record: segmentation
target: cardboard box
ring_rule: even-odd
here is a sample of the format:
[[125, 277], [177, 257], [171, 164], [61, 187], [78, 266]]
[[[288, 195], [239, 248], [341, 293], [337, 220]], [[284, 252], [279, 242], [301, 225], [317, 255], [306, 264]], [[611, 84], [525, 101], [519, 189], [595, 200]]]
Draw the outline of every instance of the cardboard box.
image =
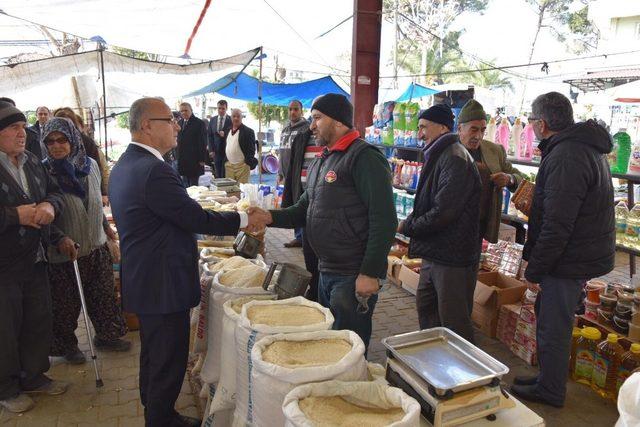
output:
[[472, 323], [486, 335], [492, 338], [496, 338], [496, 334], [499, 312], [501, 307], [506, 304], [513, 304], [520, 301], [527, 287], [523, 283], [516, 279], [505, 276], [497, 272], [491, 272], [487, 273], [479, 273], [474, 294], [474, 305], [472, 315]]
[[512, 343], [516, 330], [516, 328], [520, 314], [521, 306], [520, 304], [505, 304], [500, 308], [496, 335], [499, 340], [508, 346]]
[[516, 228], [513, 226], [508, 224], [500, 223], [499, 231], [498, 235], [498, 239], [501, 240], [513, 243], [515, 243], [516, 235]]
[[511, 344], [511, 351], [517, 356], [529, 364], [533, 366], [537, 365], [537, 355], [535, 350], [531, 351], [526, 348], [522, 345], [515, 342]]
[[400, 258], [393, 256], [388, 256], [387, 280], [397, 286], [401, 287], [401, 282], [399, 278], [400, 270], [403, 265], [398, 262], [401, 262]]
[[403, 264], [400, 269], [399, 275], [399, 279], [402, 284], [402, 288], [408, 291], [414, 295], [416, 294], [420, 275]]

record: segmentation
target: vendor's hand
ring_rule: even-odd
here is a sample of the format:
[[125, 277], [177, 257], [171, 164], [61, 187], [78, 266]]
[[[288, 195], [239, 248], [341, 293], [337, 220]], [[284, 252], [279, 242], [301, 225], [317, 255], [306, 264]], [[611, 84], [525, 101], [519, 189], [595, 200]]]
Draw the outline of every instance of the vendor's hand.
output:
[[358, 274], [356, 281], [356, 294], [362, 297], [369, 297], [375, 294], [379, 291], [380, 287], [379, 279], [361, 274]]
[[60, 253], [69, 257], [71, 261], [75, 261], [77, 258], [78, 251], [76, 247], [76, 243], [68, 237], [64, 237], [58, 244], [58, 250]]
[[490, 178], [494, 184], [498, 187], [504, 187], [509, 185], [511, 181], [511, 179], [509, 175], [502, 172], [497, 172], [499, 173], [491, 174]]
[[35, 206], [35, 211], [34, 222], [40, 225], [47, 225], [54, 221], [55, 215], [55, 211], [52, 205], [48, 202], [43, 202]]
[[36, 212], [35, 203], [32, 204], [16, 206], [17, 215], [18, 213], [19, 224], [39, 229], [40, 225], [36, 223], [34, 219]]
[[273, 220], [270, 212], [256, 207], [250, 207], [247, 211], [249, 222], [245, 230], [254, 233], [263, 230], [266, 226], [271, 224]]
[[105, 195], [103, 195], [102, 198], [102, 203], [103, 207], [105, 207], [109, 206], [110, 202], [109, 201], [109, 197]]

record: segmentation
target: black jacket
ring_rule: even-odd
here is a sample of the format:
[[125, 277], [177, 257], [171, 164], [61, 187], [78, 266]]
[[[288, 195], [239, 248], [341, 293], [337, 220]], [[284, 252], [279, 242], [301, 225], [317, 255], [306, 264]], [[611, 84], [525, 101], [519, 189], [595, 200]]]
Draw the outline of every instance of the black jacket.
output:
[[183, 119], [179, 122], [181, 129], [178, 134], [177, 143], [178, 170], [180, 175], [185, 176], [201, 176], [204, 172], [204, 166], [200, 164], [205, 162], [207, 158], [206, 150], [207, 138], [207, 132], [205, 124], [202, 120], [192, 115], [185, 125]]
[[40, 128], [34, 128], [38, 125], [37, 121], [36, 124], [32, 126], [25, 129], [27, 137], [26, 138], [26, 149], [36, 156], [38, 159], [42, 160], [45, 153], [42, 152], [40, 141]]
[[606, 156], [612, 149], [613, 145], [608, 132], [593, 120], [582, 123], [576, 124], [541, 142], [542, 159], [537, 178], [529, 225], [529, 233], [523, 256], [529, 262], [525, 274], [527, 280], [538, 283], [546, 275], [570, 279], [589, 279], [609, 273], [615, 266], [615, 222], [612, 181]]
[[[255, 135], [254, 131], [250, 128], [243, 124], [238, 128], [239, 136], [239, 141], [240, 147], [244, 155], [245, 162], [250, 168], [252, 170], [257, 166], [258, 162], [255, 156], [256, 148], [256, 142]], [[229, 134], [233, 131], [229, 130]], [[225, 162], [226, 160], [226, 154], [225, 156]]]
[[448, 133], [436, 140], [428, 155], [428, 159], [422, 170], [416, 193], [413, 211], [404, 222], [402, 233], [411, 238], [409, 252], [411, 257], [424, 259], [441, 264], [458, 267], [464, 267], [476, 264], [479, 260], [480, 245], [479, 232], [479, 201], [481, 188], [478, 170], [471, 156], [460, 142], [456, 134]]
[[291, 143], [291, 150], [289, 166], [284, 181], [284, 189], [282, 199], [282, 207], [284, 208], [292, 205], [296, 203], [304, 191], [301, 178], [302, 169], [304, 161], [305, 150], [309, 141], [312, 136], [311, 132], [307, 126], [304, 132], [299, 132], [295, 137]]

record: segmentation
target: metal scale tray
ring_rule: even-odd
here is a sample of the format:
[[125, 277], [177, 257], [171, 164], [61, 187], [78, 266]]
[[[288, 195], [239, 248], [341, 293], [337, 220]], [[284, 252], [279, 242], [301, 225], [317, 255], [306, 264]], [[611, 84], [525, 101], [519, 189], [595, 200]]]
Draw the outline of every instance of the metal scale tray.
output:
[[384, 338], [382, 342], [387, 349], [388, 356], [394, 358], [407, 366], [430, 385], [430, 391], [440, 398], [449, 398], [455, 393], [479, 387], [485, 385], [498, 385], [500, 380], [510, 370], [506, 366], [450, 330], [442, 327], [438, 327]]

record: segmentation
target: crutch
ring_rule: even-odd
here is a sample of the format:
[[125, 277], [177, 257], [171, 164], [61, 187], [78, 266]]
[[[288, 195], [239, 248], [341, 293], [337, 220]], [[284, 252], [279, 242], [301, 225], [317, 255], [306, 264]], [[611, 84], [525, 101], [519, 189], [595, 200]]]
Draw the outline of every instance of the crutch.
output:
[[[92, 362], [94, 367], [96, 380], [96, 387], [99, 388], [104, 385], [103, 380], [101, 379], [97, 363], [97, 357], [93, 346], [92, 337], [87, 314], [87, 308], [85, 300], [81, 278], [78, 265], [77, 260], [73, 260], [73, 265], [80, 298], [82, 308], [82, 312], [87, 334], [91, 355]], [[76, 250], [79, 249], [79, 244], [76, 243], [75, 246]]]

